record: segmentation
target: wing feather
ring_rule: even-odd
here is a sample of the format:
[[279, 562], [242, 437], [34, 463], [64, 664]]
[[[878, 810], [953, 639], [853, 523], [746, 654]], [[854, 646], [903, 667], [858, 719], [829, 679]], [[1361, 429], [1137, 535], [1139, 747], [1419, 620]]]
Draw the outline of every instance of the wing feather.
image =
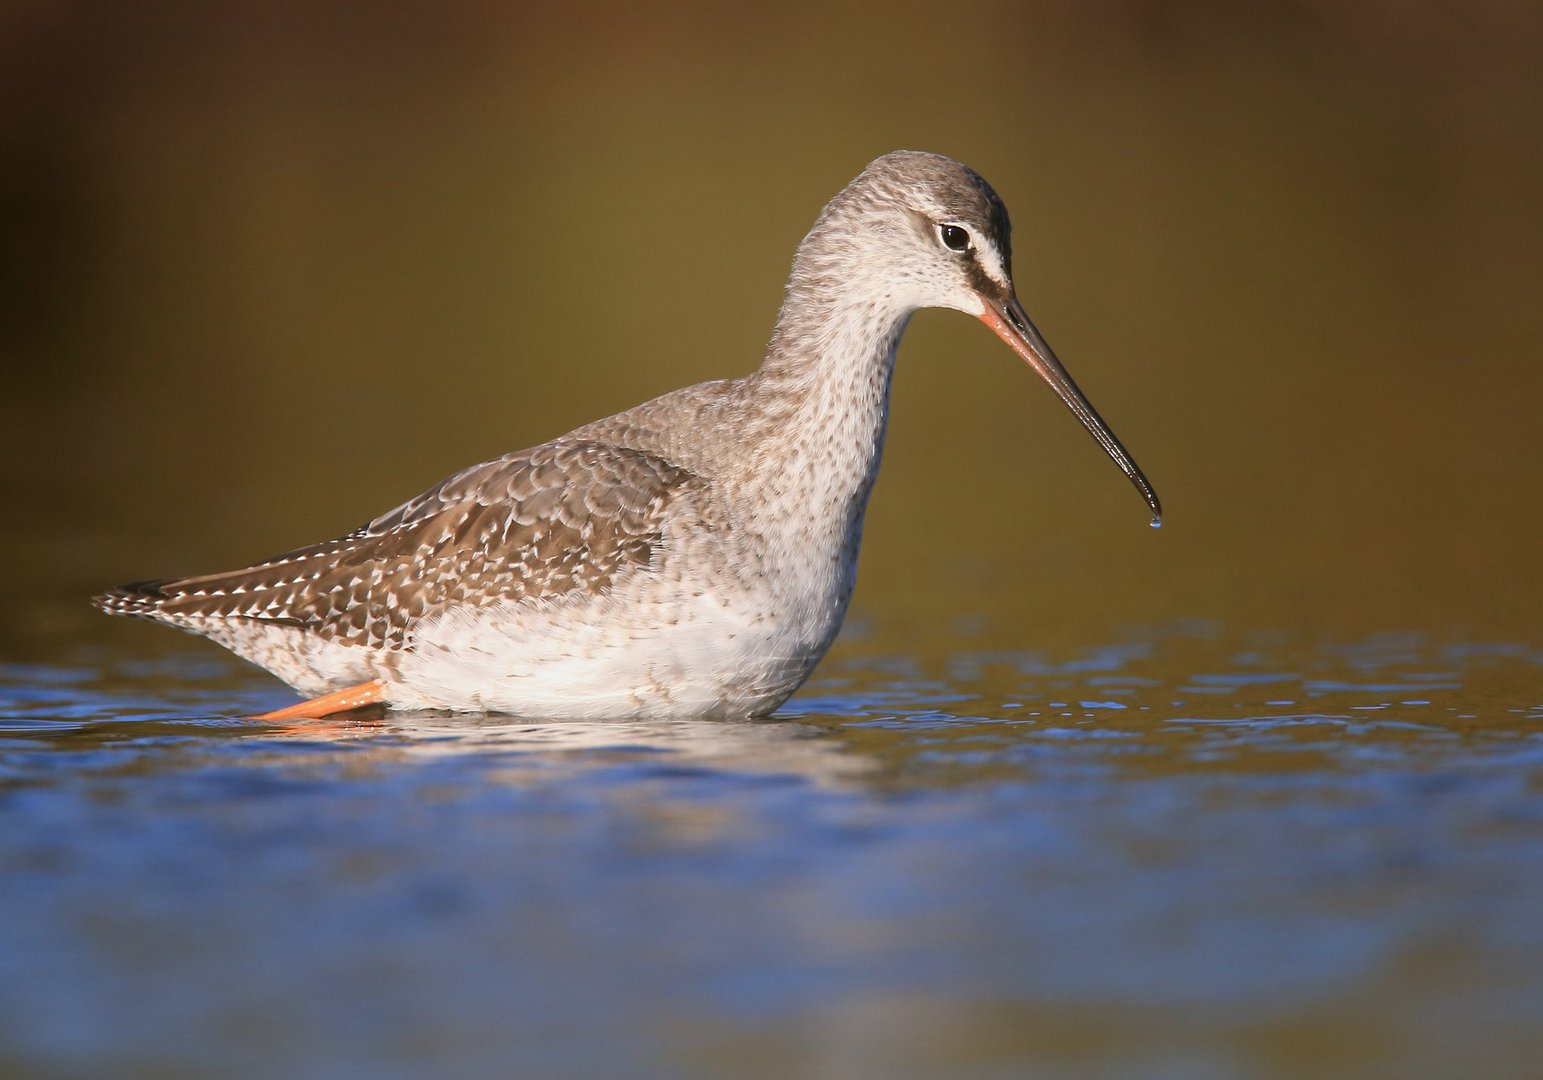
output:
[[598, 442], [560, 440], [465, 469], [341, 538], [300, 548], [243, 569], [179, 579], [128, 584], [95, 599], [104, 610], [195, 628], [214, 619], [251, 619], [299, 626], [326, 638], [359, 645], [400, 645], [415, 622], [453, 607], [602, 593], [624, 575], [647, 569], [663, 543], [666, 510], [671, 501], [702, 482], [693, 474], [650, 453]]

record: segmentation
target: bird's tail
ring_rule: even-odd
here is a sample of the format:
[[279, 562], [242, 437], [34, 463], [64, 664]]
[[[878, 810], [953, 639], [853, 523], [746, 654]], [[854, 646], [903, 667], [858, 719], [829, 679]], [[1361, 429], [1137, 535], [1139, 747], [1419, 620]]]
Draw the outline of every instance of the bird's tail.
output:
[[150, 619], [158, 619], [165, 604], [177, 596], [175, 579], [160, 579], [127, 583], [92, 597], [92, 604], [108, 614]]

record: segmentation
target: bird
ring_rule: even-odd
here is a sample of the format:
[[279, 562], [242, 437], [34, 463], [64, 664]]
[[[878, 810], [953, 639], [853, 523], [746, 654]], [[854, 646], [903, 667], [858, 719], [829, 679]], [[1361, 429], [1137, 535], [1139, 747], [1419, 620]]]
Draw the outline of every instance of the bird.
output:
[[1137, 488], [1157, 526], [1163, 512], [1153, 487], [1071, 378], [1022, 308], [1012, 280], [1009, 213], [995, 190], [974, 170], [944, 155], [903, 149], [876, 158], [830, 200], [799, 244], [765, 356], [749, 374], [686, 386], [538, 445], [466, 468], [345, 535], [226, 572], [125, 584], [93, 599], [107, 613], [152, 620], [208, 638], [276, 676], [308, 700], [257, 717], [269, 721], [318, 719], [373, 705], [392, 710], [506, 714], [547, 719], [759, 717], [773, 713], [808, 678], [837, 635], [853, 593], [865, 513], [884, 446], [897, 347], [914, 312], [929, 308], [955, 309], [980, 319], [1044, 380]]

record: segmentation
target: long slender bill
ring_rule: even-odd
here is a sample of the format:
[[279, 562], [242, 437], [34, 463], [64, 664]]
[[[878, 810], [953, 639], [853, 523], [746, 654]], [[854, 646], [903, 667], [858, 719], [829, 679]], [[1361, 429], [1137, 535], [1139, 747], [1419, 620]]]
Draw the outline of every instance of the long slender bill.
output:
[[1024, 359], [1070, 409], [1133, 483], [1151, 509], [1153, 528], [1161, 525], [1161, 506], [1155, 491], [1131, 456], [1093, 408], [1029, 319], [1015, 297], [1002, 302], [981, 296], [986, 311], [979, 318]]

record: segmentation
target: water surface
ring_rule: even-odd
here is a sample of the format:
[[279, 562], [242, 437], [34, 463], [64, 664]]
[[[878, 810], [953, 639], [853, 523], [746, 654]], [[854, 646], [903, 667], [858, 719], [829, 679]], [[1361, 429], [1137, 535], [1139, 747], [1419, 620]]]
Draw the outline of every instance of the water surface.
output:
[[[0, 996], [0, 1075], [26, 1077], [948, 1077], [1532, 1077], [1543, 1059], [1543, 466], [1536, 413], [1543, 398], [1543, 18], [1524, 4], [1021, 3], [758, 6], [399, 3], [379, 5], [32, 5], [0, 35]], [[824, 203], [874, 156], [903, 146], [944, 152], [981, 170], [1012, 210], [1015, 283], [1029, 313], [1161, 493], [1167, 520], [1154, 534], [1129, 486], [1059, 404], [985, 329], [959, 313], [919, 313], [900, 348], [885, 463], [869, 513], [853, 623], [806, 689], [769, 722], [604, 725], [394, 716], [279, 729], [242, 718], [291, 700], [274, 683], [195, 641], [90, 613], [84, 598], [121, 581], [217, 571], [347, 531], [456, 471], [689, 383], [750, 371], [762, 353], [794, 247]]]
[[0, 866], [5, 883], [0, 936], [0, 1061], [15, 1075], [806, 1075], [872, 1077], [1067, 1075], [1524, 1075], [1543, 1043], [1543, 651], [1511, 643], [1390, 636], [1327, 644], [1193, 625], [1154, 629], [1065, 657], [971, 648], [966, 634], [934, 661], [878, 651], [860, 624], [801, 694], [769, 721], [588, 723], [392, 715], [275, 728], [242, 717], [284, 699], [271, 683], [210, 652], [181, 649], [138, 659], [86, 653], [77, 664], [0, 669]]

